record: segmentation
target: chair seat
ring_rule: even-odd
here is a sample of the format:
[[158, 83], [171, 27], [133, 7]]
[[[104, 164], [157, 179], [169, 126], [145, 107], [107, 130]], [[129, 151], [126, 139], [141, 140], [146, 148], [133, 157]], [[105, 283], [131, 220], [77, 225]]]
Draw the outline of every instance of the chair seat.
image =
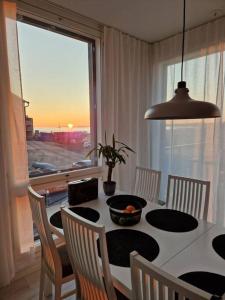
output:
[[[57, 248], [61, 261], [62, 265], [63, 277], [69, 276], [69, 275], [73, 274], [73, 272], [72, 268], [68, 254], [66, 247], [66, 245], [64, 245]], [[115, 289], [116, 294], [117, 298], [117, 300], [128, 300], [128, 298], [123, 295], [119, 290]]]
[[115, 288], [116, 296], [117, 296], [117, 300], [130, 300], [125, 296], [120, 292], [120, 291]]
[[73, 272], [72, 268], [68, 254], [66, 247], [66, 245], [64, 245], [57, 248], [61, 261], [62, 265], [62, 274], [63, 272], [62, 276], [65, 277], [69, 276], [69, 275], [73, 274]]

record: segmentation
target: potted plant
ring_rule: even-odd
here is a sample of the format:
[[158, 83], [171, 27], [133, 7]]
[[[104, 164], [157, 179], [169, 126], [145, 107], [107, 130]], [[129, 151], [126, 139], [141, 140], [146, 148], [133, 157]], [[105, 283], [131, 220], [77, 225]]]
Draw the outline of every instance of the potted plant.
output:
[[128, 157], [128, 151], [135, 153], [130, 147], [123, 143], [116, 140], [114, 135], [113, 133], [112, 140], [112, 145], [108, 145], [106, 136], [106, 132], [105, 135], [105, 145], [101, 144], [103, 143], [98, 143], [98, 146], [90, 151], [87, 155], [88, 157], [92, 152], [96, 151], [98, 154], [99, 159], [101, 156], [105, 159], [105, 163], [108, 167], [108, 172], [107, 179], [108, 180], [103, 182], [103, 187], [104, 191], [107, 196], [113, 195], [115, 193], [116, 183], [115, 181], [112, 181], [112, 172], [117, 163], [121, 164], [122, 163], [126, 164], [126, 162], [125, 158]]

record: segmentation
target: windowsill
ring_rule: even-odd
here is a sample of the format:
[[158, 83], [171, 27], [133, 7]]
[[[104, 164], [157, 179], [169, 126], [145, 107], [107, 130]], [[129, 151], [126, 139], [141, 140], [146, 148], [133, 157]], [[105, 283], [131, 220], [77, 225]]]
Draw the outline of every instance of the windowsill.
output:
[[34, 178], [30, 178], [30, 184], [36, 189], [40, 189], [53, 187], [57, 185], [58, 184], [66, 184], [71, 181], [86, 178], [94, 177], [98, 178], [103, 176], [104, 172], [102, 167], [91, 167], [93, 168], [88, 168], [70, 171], [66, 172], [62, 172], [55, 174], [48, 175], [36, 177]]

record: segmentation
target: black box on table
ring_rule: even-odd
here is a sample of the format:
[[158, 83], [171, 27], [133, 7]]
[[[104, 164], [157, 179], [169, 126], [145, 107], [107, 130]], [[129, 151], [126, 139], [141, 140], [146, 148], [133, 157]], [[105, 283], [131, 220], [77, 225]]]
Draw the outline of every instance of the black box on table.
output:
[[83, 179], [71, 182], [68, 185], [68, 201], [71, 206], [85, 202], [96, 199], [98, 196], [98, 179], [96, 178], [85, 178], [87, 179]]

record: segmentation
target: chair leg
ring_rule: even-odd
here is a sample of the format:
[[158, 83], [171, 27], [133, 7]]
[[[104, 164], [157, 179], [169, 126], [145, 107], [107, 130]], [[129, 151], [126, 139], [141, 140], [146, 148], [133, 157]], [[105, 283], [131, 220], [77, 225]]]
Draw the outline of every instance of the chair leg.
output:
[[44, 294], [47, 298], [48, 297], [52, 295], [52, 282], [47, 275], [46, 273], [45, 277], [45, 281]]
[[43, 266], [41, 266], [40, 279], [39, 295], [39, 300], [43, 300], [44, 287], [45, 281], [45, 275], [46, 277], [44, 270], [43, 271]]
[[60, 284], [56, 282], [55, 285], [55, 300], [61, 300], [61, 284]]

